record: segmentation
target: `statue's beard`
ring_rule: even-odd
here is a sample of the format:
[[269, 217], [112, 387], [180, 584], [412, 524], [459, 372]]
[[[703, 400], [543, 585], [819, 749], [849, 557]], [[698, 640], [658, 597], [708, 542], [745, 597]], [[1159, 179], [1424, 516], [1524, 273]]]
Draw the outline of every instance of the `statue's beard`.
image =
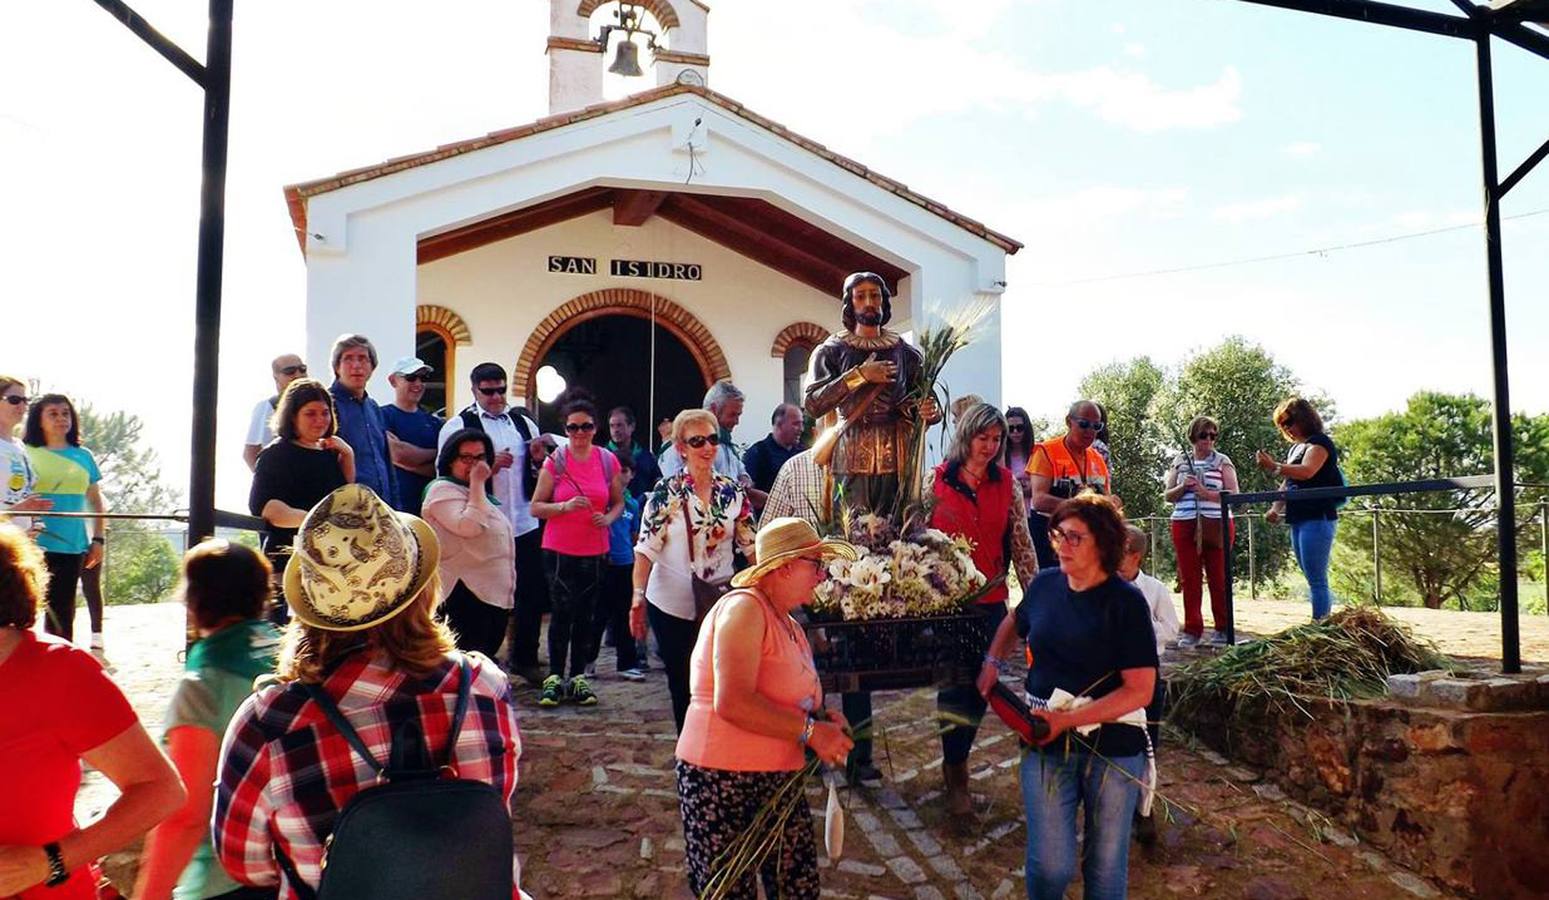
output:
[[883, 317], [880, 312], [868, 311], [857, 311], [855, 315], [857, 322], [868, 327], [881, 326]]

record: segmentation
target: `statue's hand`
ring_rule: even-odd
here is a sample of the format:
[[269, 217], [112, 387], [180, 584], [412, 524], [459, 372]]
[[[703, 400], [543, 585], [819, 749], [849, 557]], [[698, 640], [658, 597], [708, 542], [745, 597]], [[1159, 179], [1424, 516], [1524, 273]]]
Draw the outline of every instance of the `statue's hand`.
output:
[[919, 403], [918, 408], [919, 414], [926, 423], [933, 425], [939, 423], [942, 417], [939, 405], [934, 396], [928, 396]]
[[890, 361], [878, 361], [874, 352], [868, 356], [866, 361], [860, 364], [858, 368], [863, 378], [870, 383], [881, 384], [890, 382], [896, 377], [897, 365]]

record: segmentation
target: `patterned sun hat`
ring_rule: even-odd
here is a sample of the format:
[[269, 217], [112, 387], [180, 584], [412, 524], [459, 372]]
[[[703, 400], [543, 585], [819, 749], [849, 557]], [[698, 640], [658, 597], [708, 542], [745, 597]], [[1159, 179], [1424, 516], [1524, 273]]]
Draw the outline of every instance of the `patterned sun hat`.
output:
[[330, 631], [358, 631], [383, 623], [402, 611], [417, 597], [439, 565], [439, 542], [430, 526], [415, 516], [394, 511], [369, 488], [351, 483], [332, 492], [311, 508], [296, 536], [293, 552], [284, 573], [284, 595], [295, 617], [307, 625]]

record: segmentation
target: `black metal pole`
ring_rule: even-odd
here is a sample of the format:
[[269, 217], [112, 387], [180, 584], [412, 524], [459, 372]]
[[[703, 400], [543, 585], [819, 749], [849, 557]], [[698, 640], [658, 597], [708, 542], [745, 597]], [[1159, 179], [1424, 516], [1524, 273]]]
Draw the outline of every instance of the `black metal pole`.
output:
[[1505, 315], [1500, 206], [1490, 36], [1486, 30], [1476, 36], [1480, 122], [1489, 290], [1489, 313], [1492, 355], [1493, 404], [1492, 417], [1495, 466], [1494, 480], [1497, 499], [1497, 531], [1502, 639], [1502, 672], [1510, 674], [1521, 672], [1517, 574], [1518, 569], [1515, 527], [1514, 452], [1509, 391], [1508, 347]]
[[1236, 644], [1233, 582], [1234, 578], [1234, 561], [1233, 518], [1231, 500], [1232, 492], [1222, 489], [1219, 499], [1221, 505], [1223, 537], [1225, 546], [1224, 553], [1224, 603], [1226, 611], [1226, 633], [1229, 645]]
[[215, 460], [217, 413], [219, 342], [222, 290], [225, 185], [227, 164], [233, 0], [210, 0], [205, 77], [201, 202], [197, 272], [189, 510], [189, 546], [215, 534]]

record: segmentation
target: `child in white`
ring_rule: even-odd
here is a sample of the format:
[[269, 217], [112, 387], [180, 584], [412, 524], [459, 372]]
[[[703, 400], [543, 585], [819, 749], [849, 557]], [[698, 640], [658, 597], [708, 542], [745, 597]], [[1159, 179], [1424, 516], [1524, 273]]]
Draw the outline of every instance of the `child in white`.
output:
[[[1117, 573], [1138, 588], [1149, 605], [1159, 658], [1167, 645], [1179, 633], [1179, 621], [1170, 590], [1156, 578], [1141, 571], [1140, 567], [1148, 550], [1148, 536], [1138, 527], [1130, 524], [1124, 553]], [[1145, 712], [1153, 759], [1158, 752], [1160, 740], [1160, 726], [1165, 706], [1165, 686], [1159, 667], [1153, 697]], [[1150, 845], [1155, 839], [1155, 825], [1152, 817], [1141, 817], [1138, 808], [1133, 832], [1140, 843]]]

